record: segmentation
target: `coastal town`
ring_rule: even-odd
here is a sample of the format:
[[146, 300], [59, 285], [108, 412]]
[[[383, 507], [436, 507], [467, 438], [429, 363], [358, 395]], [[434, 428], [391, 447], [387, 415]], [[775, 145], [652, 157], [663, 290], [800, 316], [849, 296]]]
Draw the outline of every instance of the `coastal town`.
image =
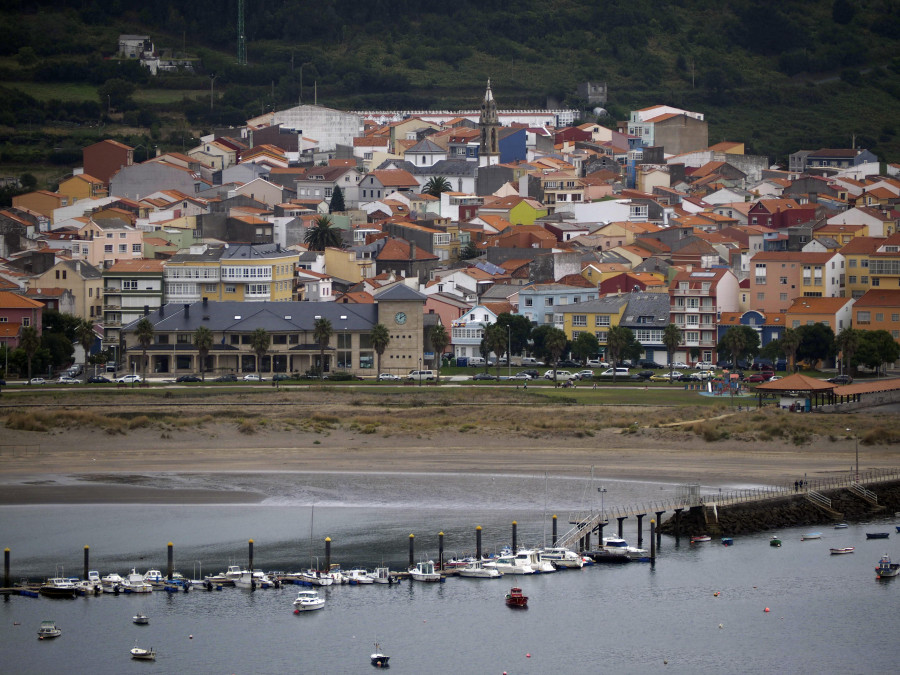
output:
[[[585, 377], [642, 375], [643, 380], [709, 380], [722, 368], [769, 371], [757, 383], [802, 367], [828, 373], [847, 386], [860, 369], [877, 376], [894, 367], [900, 356], [900, 163], [884, 163], [863, 147], [797, 149], [784, 167], [768, 157], [745, 154], [741, 140], [710, 143], [704, 114], [663, 104], [632, 111], [628, 119], [576, 123], [577, 110], [506, 110], [489, 80], [476, 108], [459, 111], [341, 111], [314, 103], [263, 114], [240, 127], [213, 130], [185, 152], [163, 152], [106, 139], [83, 148], [83, 162], [54, 191], [37, 190], [16, 196], [0, 214], [0, 334], [7, 379], [99, 378], [280, 379], [303, 377], [434, 380], [442, 366], [505, 365], [525, 380], [545, 374], [529, 364], [582, 368]], [[69, 349], [50, 349], [43, 337], [46, 310], [80, 321], [81, 333]], [[605, 102], [605, 87], [587, 82], [585, 90]]]

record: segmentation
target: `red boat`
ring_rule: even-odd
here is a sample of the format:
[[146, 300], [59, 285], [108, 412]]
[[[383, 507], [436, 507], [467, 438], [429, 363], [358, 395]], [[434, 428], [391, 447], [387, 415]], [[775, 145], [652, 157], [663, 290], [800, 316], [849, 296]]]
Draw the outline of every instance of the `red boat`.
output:
[[511, 607], [518, 607], [525, 608], [527, 607], [528, 597], [523, 594], [521, 588], [512, 587], [506, 596], [506, 604]]

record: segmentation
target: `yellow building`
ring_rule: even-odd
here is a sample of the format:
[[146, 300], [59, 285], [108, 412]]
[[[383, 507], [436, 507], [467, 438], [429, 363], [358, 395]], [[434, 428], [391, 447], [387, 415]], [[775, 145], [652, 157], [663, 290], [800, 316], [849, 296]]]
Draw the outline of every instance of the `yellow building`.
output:
[[102, 296], [103, 282], [101, 271], [96, 267], [85, 261], [75, 260], [62, 260], [42, 274], [31, 278], [28, 282], [28, 289], [39, 291], [52, 288], [59, 289], [66, 289], [72, 293], [75, 303], [74, 314], [80, 318], [100, 320], [103, 314], [102, 310], [103, 300]]
[[212, 301], [274, 301], [291, 300], [293, 291], [294, 268], [299, 255], [295, 252], [284, 250], [276, 244], [256, 245], [227, 245], [214, 247], [201, 243], [178, 253], [165, 263], [166, 301], [173, 303], [193, 303], [205, 298]]
[[[845, 284], [845, 293], [847, 297], [860, 298], [873, 287], [871, 269], [871, 262], [881, 248], [885, 248], [887, 238], [879, 237], [857, 236], [839, 250], [845, 258], [846, 279]], [[889, 260], [893, 257], [886, 252], [878, 256], [880, 267], [888, 266], [885, 261]], [[894, 253], [893, 258], [895, 266], [900, 264], [900, 255]], [[900, 269], [894, 275], [900, 277]], [[887, 285], [879, 279], [879, 285]], [[898, 287], [895, 279], [893, 286]]]
[[556, 308], [556, 313], [561, 314], [563, 319], [562, 329], [566, 334], [567, 338], [574, 341], [583, 332], [592, 332], [597, 338], [601, 348], [605, 349], [609, 329], [619, 325], [628, 302], [627, 298], [618, 296], [610, 296], [589, 301]]
[[324, 254], [325, 268], [329, 276], [354, 283], [376, 276], [376, 262], [375, 258], [379, 249], [363, 246], [348, 250], [333, 248], [326, 248]]
[[68, 197], [71, 203], [84, 199], [93, 199], [108, 196], [108, 191], [106, 185], [99, 179], [87, 174], [77, 174], [60, 182], [57, 192]]

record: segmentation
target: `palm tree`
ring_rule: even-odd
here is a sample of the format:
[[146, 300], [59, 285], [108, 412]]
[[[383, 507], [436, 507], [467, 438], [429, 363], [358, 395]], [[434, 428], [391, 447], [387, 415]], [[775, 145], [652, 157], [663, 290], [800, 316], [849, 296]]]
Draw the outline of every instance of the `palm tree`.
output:
[[791, 328], [787, 328], [782, 336], [780, 340], [781, 347], [784, 354], [788, 361], [788, 372], [794, 372], [797, 351], [801, 341], [801, 335]]
[[667, 351], [667, 362], [670, 367], [670, 372], [674, 370], [672, 365], [673, 361], [674, 353], [682, 341], [683, 337], [681, 329], [674, 323], [669, 323], [664, 330], [662, 341]]
[[500, 373], [500, 364], [501, 356], [506, 352], [507, 346], [507, 329], [503, 326], [495, 323], [488, 326], [485, 331], [484, 339], [487, 350], [494, 353], [496, 358], [495, 364], [497, 371], [498, 380]]
[[422, 189], [422, 194], [428, 194], [439, 199], [442, 192], [450, 192], [452, 189], [450, 182], [443, 176], [434, 176], [428, 180]]
[[[852, 367], [852, 360], [860, 345], [860, 331], [849, 327], [844, 329], [835, 337], [835, 345], [842, 354], [842, 364], [846, 364], [845, 372], [851, 375]], [[801, 336], [798, 335], [798, 345]]]
[[135, 336], [142, 349], [142, 381], [146, 380], [147, 354], [148, 347], [152, 344], [154, 333], [154, 327], [152, 323], [146, 316], [138, 321], [135, 327]]
[[257, 360], [257, 372], [262, 380], [261, 369], [262, 361], [271, 344], [271, 337], [265, 329], [257, 327], [251, 335], [251, 339], [250, 343], [252, 351], [256, 354]]
[[431, 341], [437, 363], [437, 382], [439, 385], [440, 379], [440, 370], [443, 353], [450, 341], [450, 337], [442, 324], [438, 324], [431, 330]]
[[721, 342], [730, 355], [732, 362], [732, 367], [737, 370], [739, 360], [744, 354], [748, 347], [745, 334], [739, 327], [734, 326], [729, 328], [723, 336]]
[[84, 376], [86, 384], [89, 376], [88, 369], [89, 352], [96, 339], [92, 323], [84, 319], [80, 319], [76, 327], [76, 337], [84, 351]]
[[620, 357], [625, 349], [629, 347], [634, 339], [633, 333], [629, 328], [621, 326], [615, 326], [610, 328], [607, 335], [607, 350], [613, 370], [613, 382], [616, 381], [617, 368]]
[[41, 345], [40, 338], [35, 327], [31, 326], [22, 328], [19, 346], [24, 350], [27, 360], [28, 380], [30, 381], [32, 377], [32, 361], [35, 354]]
[[209, 352], [213, 345], [213, 335], [211, 331], [204, 326], [200, 326], [195, 331], [193, 337], [193, 345], [198, 351], [198, 356], [200, 363], [201, 378], [205, 383], [206, 360], [208, 356]]
[[325, 360], [325, 350], [329, 343], [334, 331], [331, 322], [327, 319], [322, 317], [315, 320], [313, 333], [315, 341], [319, 344], [320, 350], [320, 380], [324, 380]]
[[316, 218], [313, 225], [307, 231], [305, 237], [305, 242], [309, 250], [316, 251], [323, 251], [329, 247], [340, 248], [342, 245], [342, 238], [340, 230], [333, 226], [331, 217], [323, 215]]
[[568, 339], [564, 331], [557, 328], [551, 328], [545, 332], [543, 346], [553, 370], [553, 375], [554, 383], [557, 383], [557, 372], [556, 365], [565, 349]]
[[379, 376], [381, 372], [381, 360], [382, 356], [390, 342], [390, 335], [387, 327], [384, 324], [378, 323], [373, 326], [370, 338], [371, 344], [377, 355], [377, 369]]

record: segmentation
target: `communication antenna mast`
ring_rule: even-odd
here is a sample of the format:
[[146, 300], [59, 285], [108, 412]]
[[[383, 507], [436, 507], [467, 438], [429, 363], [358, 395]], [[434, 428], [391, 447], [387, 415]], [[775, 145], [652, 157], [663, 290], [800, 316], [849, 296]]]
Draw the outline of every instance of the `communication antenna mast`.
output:
[[247, 61], [245, 35], [244, 14], [244, 0], [238, 0], [238, 21], [237, 26], [238, 48], [238, 54], [237, 56], [239, 65], [247, 65]]

